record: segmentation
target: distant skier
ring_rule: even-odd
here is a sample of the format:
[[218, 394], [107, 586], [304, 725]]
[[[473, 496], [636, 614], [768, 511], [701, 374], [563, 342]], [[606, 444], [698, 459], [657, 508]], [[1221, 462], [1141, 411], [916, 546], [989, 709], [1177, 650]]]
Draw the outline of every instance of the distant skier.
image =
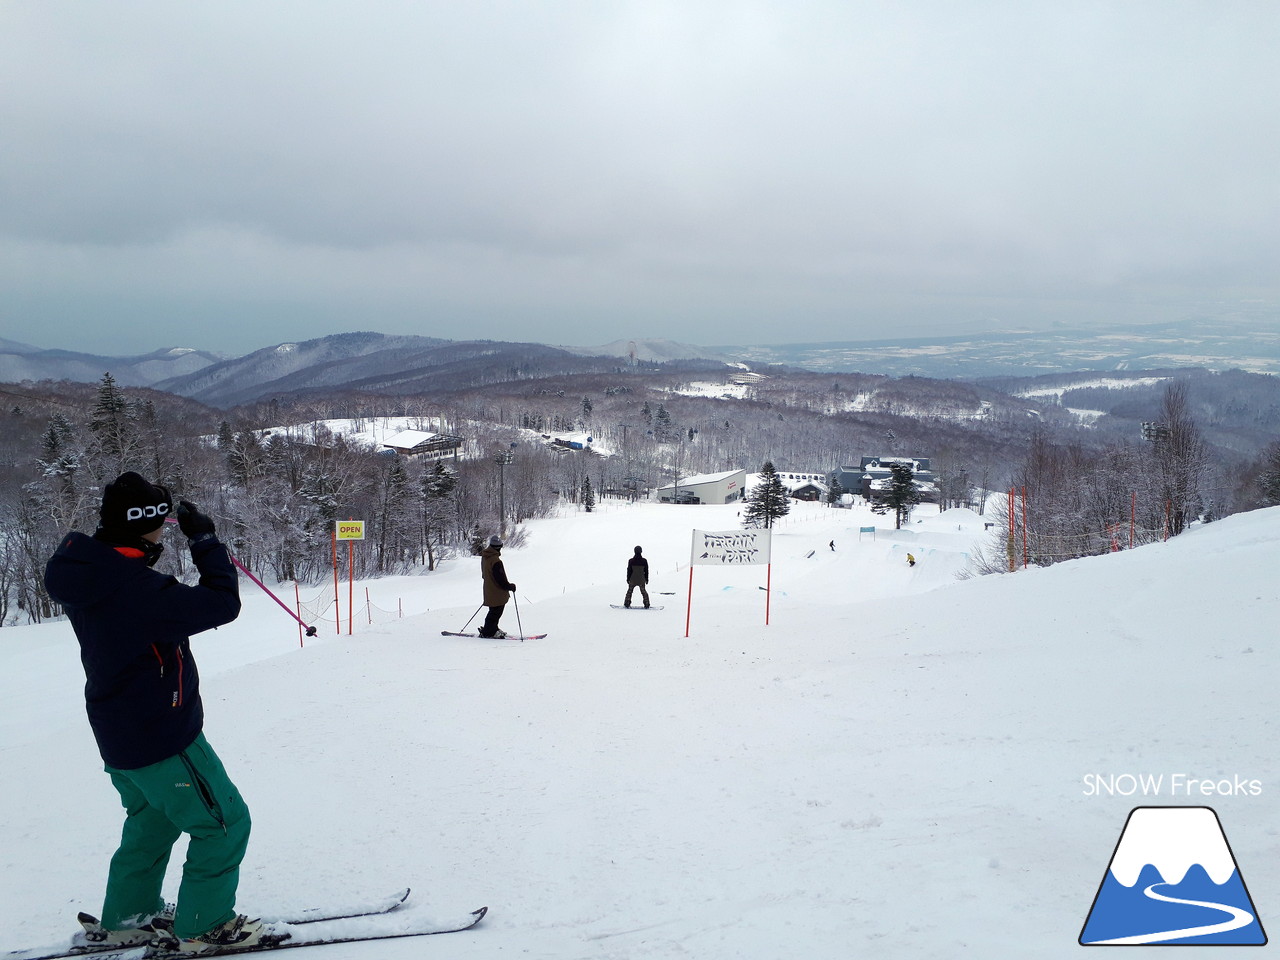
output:
[[914, 567], [916, 563], [916, 558], [909, 552], [906, 557], [909, 567]]
[[649, 577], [649, 568], [647, 559], [642, 556], [642, 546], [635, 546], [633, 555], [628, 561], [626, 571], [626, 578], [628, 587], [624, 601], [624, 607], [630, 608], [634, 590], [638, 587], [642, 595], [644, 608], [648, 609], [650, 605], [650, 599], [646, 587]]
[[[266, 945], [286, 939], [261, 922], [236, 913], [234, 908], [240, 868], [250, 834], [250, 812], [203, 733], [203, 706], [189, 636], [235, 621], [241, 611], [237, 573], [211, 519], [188, 501], [181, 501], [175, 514], [200, 578], [194, 586], [150, 569], [163, 553], [162, 535], [174, 503], [168, 490], [128, 471], [105, 487], [95, 535], [70, 532], [45, 567], [45, 583], [50, 596], [63, 605], [81, 647], [88, 718], [106, 768], [127, 812], [120, 844], [110, 863], [101, 920], [82, 919], [86, 941], [118, 947], [151, 944], [161, 949], [197, 952]], [[190, 836], [175, 911], [167, 910], [161, 891], [172, 846], [184, 832]]]
[[829, 543], [830, 550], [833, 552], [835, 551], [834, 540], [831, 540]]
[[488, 546], [481, 552], [481, 568], [483, 583], [483, 604], [489, 608], [484, 623], [478, 632], [481, 637], [492, 638], [504, 638], [508, 635], [497, 626], [510, 597], [516, 590], [516, 585], [508, 580], [501, 556], [503, 542], [498, 535], [492, 535], [488, 542]]

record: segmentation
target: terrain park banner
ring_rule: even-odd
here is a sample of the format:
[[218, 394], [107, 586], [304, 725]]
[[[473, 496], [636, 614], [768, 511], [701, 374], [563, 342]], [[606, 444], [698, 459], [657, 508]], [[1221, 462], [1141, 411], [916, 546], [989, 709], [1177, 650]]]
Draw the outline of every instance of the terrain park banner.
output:
[[765, 626], [769, 624], [771, 589], [771, 529], [765, 528], [748, 530], [714, 531], [692, 530], [692, 539], [685, 637], [689, 637], [691, 618], [693, 579], [693, 568], [699, 565], [724, 566], [766, 565], [766, 583]]

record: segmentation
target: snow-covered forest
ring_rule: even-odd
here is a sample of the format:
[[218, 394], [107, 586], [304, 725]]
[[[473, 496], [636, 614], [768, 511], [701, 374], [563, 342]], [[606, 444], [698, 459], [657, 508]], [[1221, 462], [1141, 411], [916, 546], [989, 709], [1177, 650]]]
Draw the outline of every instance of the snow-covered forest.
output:
[[[121, 388], [107, 374], [99, 384], [21, 384], [6, 389], [9, 410], [0, 427], [0, 623], [38, 622], [60, 613], [44, 594], [39, 573], [63, 531], [94, 529], [102, 485], [126, 469], [135, 469], [212, 512], [240, 561], [266, 579], [315, 583], [331, 570], [331, 533], [335, 519], [364, 519], [369, 546], [356, 557], [357, 577], [431, 570], [444, 558], [469, 552], [475, 539], [499, 529], [518, 542], [522, 524], [567, 503], [588, 511], [599, 498], [638, 498], [679, 476], [730, 469], [826, 472], [867, 455], [929, 456], [941, 500], [920, 509], [982, 503], [995, 492], [990, 556], [975, 559], [974, 573], [1008, 566], [1010, 517], [1004, 491], [1015, 489], [1012, 524], [1019, 561], [1041, 565], [1177, 535], [1190, 523], [1277, 501], [1280, 448], [1226, 450], [1199, 426], [1195, 391], [1179, 379], [1159, 378], [1159, 405], [1149, 414], [1160, 430], [1145, 439], [1083, 424], [1055, 395], [1044, 402], [979, 386], [915, 378], [789, 373], [743, 376], [703, 366], [529, 378], [428, 396], [392, 396], [348, 390], [271, 399], [223, 411], [156, 390]], [[391, 422], [464, 439], [458, 457], [437, 461], [393, 454], [368, 438]], [[172, 554], [161, 562], [181, 576], [184, 558]], [[576, 436], [586, 449], [572, 450], [551, 441]]]

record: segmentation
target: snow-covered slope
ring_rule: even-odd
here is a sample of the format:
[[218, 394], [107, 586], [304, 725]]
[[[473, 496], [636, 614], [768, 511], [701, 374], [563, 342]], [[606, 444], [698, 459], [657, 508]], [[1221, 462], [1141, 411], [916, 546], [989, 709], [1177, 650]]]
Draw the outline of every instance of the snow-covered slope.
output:
[[[355, 584], [358, 607], [366, 585], [378, 610], [404, 609], [405, 618], [347, 628], [345, 582], [340, 636], [330, 608], [320, 619], [322, 636], [300, 649], [296, 625], [249, 583], [241, 619], [197, 640], [210, 735], [252, 807], [256, 825], [241, 883], [241, 909], [261, 912], [414, 886], [411, 910], [492, 908], [479, 929], [440, 940], [326, 948], [324, 960], [472, 958], [1047, 958], [1079, 956], [1076, 939], [1130, 808], [1146, 803], [1214, 806], [1265, 923], [1276, 923], [1280, 864], [1274, 809], [1274, 630], [1280, 611], [1275, 575], [1280, 509], [1236, 516], [1141, 550], [980, 580], [954, 580], [984, 522], [970, 512], [921, 509], [908, 530], [859, 534], [885, 518], [802, 503], [775, 535], [767, 627], [764, 568], [694, 568], [687, 639], [690, 530], [736, 527], [735, 507], [612, 505], [530, 525], [529, 544], [506, 558], [520, 594], [502, 624], [550, 634], [525, 644], [441, 637], [466, 623], [480, 601], [478, 562], [458, 559], [432, 575]], [[53, 941], [81, 909], [96, 910], [121, 814], [83, 716], [80, 669], [70, 628], [60, 623], [0, 630], [0, 877], [0, 950]], [[1170, 796], [1127, 796], [1091, 791], [1086, 775], [1178, 773], [1224, 782], [1236, 775], [1261, 781], [1261, 795]], [[619, 612], [625, 561], [637, 543], [651, 560], [655, 612]]]

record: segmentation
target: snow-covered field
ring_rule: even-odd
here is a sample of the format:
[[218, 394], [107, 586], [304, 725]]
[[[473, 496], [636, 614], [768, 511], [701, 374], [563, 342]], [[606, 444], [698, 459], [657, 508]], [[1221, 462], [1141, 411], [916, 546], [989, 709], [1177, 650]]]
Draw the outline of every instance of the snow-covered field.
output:
[[1065, 391], [1080, 389], [1109, 389], [1118, 390], [1157, 385], [1169, 379], [1164, 377], [1120, 378], [1102, 377], [1086, 381], [1074, 382], [1068, 385], [1044, 387], [1015, 391], [1014, 395], [1027, 398], [1040, 399], [1055, 397], [1060, 401]]
[[[887, 518], [802, 503], [775, 535], [768, 626], [764, 568], [694, 568], [689, 638], [685, 637], [691, 530], [736, 528], [736, 507], [606, 504], [600, 510], [531, 523], [528, 546], [506, 556], [524, 630], [550, 636], [525, 643], [441, 637], [464, 624], [480, 602], [478, 561], [456, 560], [435, 574], [362, 583], [380, 609], [404, 608], [405, 618], [335, 635], [332, 615], [303, 649], [294, 622], [249, 582], [239, 621], [195, 640], [208, 716], [206, 730], [254, 811], [254, 831], [240, 889], [241, 910], [266, 913], [413, 886], [409, 910], [449, 913], [488, 904], [490, 917], [468, 934], [323, 948], [326, 960], [529, 958], [1046, 958], [1078, 956], [1077, 937], [1130, 808], [1144, 804], [1210, 805], [1218, 812], [1264, 925], [1280, 923], [1280, 866], [1274, 709], [1280, 508], [1237, 516], [1136, 551], [962, 583], [953, 578], [984, 525], [974, 513], [921, 508], [906, 531], [885, 530]], [[0, 950], [50, 943], [71, 930], [77, 909], [95, 912], [122, 815], [84, 719], [76, 644], [67, 624], [0, 629]], [[637, 543], [651, 560], [656, 612], [619, 611], [625, 561]], [[1097, 796], [1092, 775], [1165, 775], [1159, 796]], [[1173, 773], [1215, 781], [1215, 794], [1171, 792]], [[1259, 781], [1260, 794], [1221, 789], [1235, 778]]]

